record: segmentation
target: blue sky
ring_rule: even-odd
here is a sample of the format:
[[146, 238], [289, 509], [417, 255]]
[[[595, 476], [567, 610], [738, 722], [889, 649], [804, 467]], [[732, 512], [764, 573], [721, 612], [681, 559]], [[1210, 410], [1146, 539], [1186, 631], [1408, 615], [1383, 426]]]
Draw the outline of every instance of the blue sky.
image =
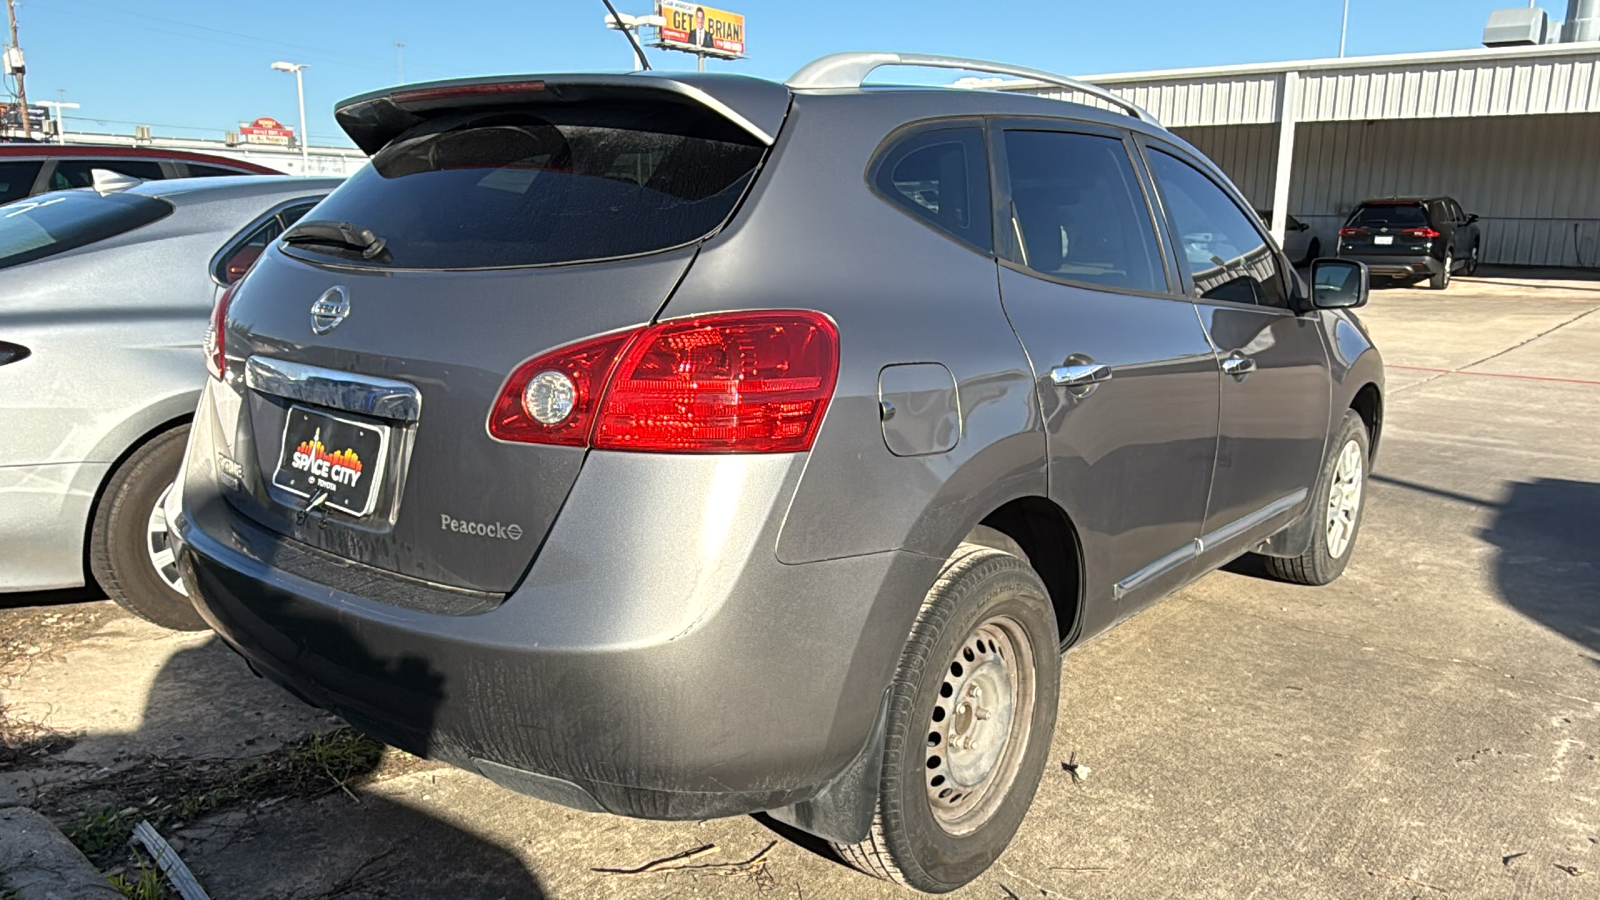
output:
[[[346, 144], [330, 113], [337, 100], [397, 81], [396, 41], [404, 42], [404, 70], [407, 81], [496, 73], [623, 69], [630, 66], [630, 52], [620, 34], [604, 29], [601, 0], [340, 0], [239, 3], [213, 0], [18, 0], [22, 46], [27, 53], [29, 100], [65, 98], [83, 104], [69, 130], [130, 133], [134, 124], [150, 124], [158, 135], [217, 138], [240, 122], [269, 115], [293, 126], [297, 120], [293, 76], [268, 69], [277, 58], [306, 64], [307, 113], [312, 144]], [[1337, 56], [1342, 0], [995, 0], [901, 2], [726, 0], [720, 6], [746, 15], [750, 60], [708, 63], [711, 69], [781, 79], [815, 56], [849, 49], [894, 49], [989, 58], [1074, 74]], [[1489, 10], [1520, 5], [1516, 0], [1351, 0], [1349, 54], [1358, 55], [1477, 47]], [[656, 68], [693, 68], [692, 55], [654, 50]], [[622, 13], [647, 14], [652, 0], [613, 0]], [[1542, 0], [1554, 20], [1565, 16], [1564, 0]]]

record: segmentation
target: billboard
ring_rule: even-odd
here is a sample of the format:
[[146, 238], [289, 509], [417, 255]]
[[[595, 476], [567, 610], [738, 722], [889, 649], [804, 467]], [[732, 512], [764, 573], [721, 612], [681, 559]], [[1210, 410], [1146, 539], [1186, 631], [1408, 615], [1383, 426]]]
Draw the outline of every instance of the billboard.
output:
[[656, 0], [656, 13], [665, 20], [659, 30], [660, 46], [706, 55], [723, 56], [741, 56], [746, 53], [745, 20], [741, 15], [683, 0]]
[[[10, 103], [0, 103], [0, 126], [9, 129], [21, 130], [23, 126], [22, 115], [22, 108], [20, 104]], [[29, 129], [42, 132], [46, 130], [46, 123], [52, 118], [48, 107], [30, 105], [27, 110]]]
[[292, 129], [269, 117], [260, 117], [249, 123], [241, 123], [239, 129], [240, 139], [242, 143], [271, 145], [287, 147], [293, 145], [294, 133]]

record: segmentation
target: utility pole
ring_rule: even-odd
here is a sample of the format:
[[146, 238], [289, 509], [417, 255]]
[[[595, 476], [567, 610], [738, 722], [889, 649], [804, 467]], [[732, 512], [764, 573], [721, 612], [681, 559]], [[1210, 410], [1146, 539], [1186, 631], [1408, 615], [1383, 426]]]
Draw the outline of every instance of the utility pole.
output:
[[403, 65], [403, 51], [405, 47], [404, 42], [397, 41], [393, 43], [397, 53], [397, 84], [405, 84]]
[[[29, 116], [29, 108], [24, 83], [24, 67], [20, 67], [15, 70], [14, 75], [17, 85], [17, 91], [20, 107], [20, 122], [25, 137], [31, 137], [31, 120]], [[19, 61], [21, 58], [15, 7], [15, 0], [6, 0], [10, 33], [10, 45], [17, 50]]]

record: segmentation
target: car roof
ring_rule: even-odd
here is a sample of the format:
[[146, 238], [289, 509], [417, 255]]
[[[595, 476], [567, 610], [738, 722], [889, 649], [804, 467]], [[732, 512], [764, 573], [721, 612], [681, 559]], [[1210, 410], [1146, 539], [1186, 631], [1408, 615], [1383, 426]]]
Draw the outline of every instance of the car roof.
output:
[[1359, 206], [1376, 205], [1400, 205], [1421, 204], [1437, 200], [1448, 200], [1453, 199], [1446, 196], [1438, 195], [1431, 196], [1397, 197], [1367, 199], [1361, 202]]
[[150, 147], [132, 147], [117, 145], [18, 143], [0, 143], [0, 159], [79, 159], [130, 158], [190, 162], [224, 166], [264, 174], [283, 174], [256, 163], [215, 155], [189, 151]]
[[242, 176], [200, 177], [143, 181], [123, 191], [129, 194], [157, 197], [181, 205], [203, 202], [279, 194], [286, 195], [306, 195], [329, 192], [343, 182], [342, 178], [277, 175], [267, 176]]

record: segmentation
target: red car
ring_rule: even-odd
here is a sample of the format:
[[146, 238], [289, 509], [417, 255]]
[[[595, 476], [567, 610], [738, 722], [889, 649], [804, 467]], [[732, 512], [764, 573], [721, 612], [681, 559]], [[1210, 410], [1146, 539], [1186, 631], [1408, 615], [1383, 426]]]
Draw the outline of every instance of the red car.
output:
[[189, 177], [266, 174], [278, 175], [283, 173], [257, 164], [205, 154], [174, 150], [115, 146], [36, 144], [0, 144], [0, 204], [52, 190], [86, 187], [92, 184], [92, 170], [101, 169], [147, 180]]

